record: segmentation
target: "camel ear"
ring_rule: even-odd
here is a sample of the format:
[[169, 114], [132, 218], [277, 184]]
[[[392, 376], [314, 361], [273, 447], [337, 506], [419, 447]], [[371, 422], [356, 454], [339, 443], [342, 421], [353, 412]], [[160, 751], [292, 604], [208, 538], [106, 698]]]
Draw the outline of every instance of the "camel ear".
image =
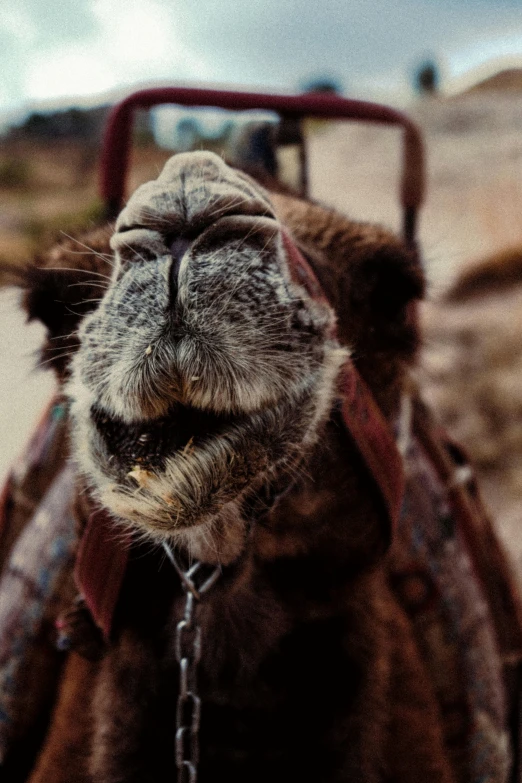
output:
[[348, 260], [341, 280], [341, 294], [339, 298], [339, 320], [340, 330], [352, 344], [355, 337], [355, 348], [361, 351], [400, 353], [406, 357], [415, 351], [418, 341], [417, 326], [415, 316], [415, 303], [423, 297], [425, 286], [423, 270], [417, 252], [409, 249], [398, 240], [390, 239], [390, 241], [370, 242], [364, 247], [364, 253], [359, 250]]
[[0, 267], [0, 271], [8, 271], [8, 279], [24, 290], [23, 305], [30, 320], [40, 320], [47, 328], [49, 337], [72, 333], [86, 314], [95, 308], [109, 282], [111, 268], [109, 240], [113, 228], [108, 224], [104, 224], [72, 237], [62, 238], [47, 251], [36, 256], [32, 262], [21, 268]]
[[424, 293], [424, 277], [417, 253], [395, 245], [385, 245], [379, 247], [362, 259], [354, 270], [351, 288], [351, 303], [358, 308], [364, 303], [377, 315], [384, 319], [394, 320], [398, 318], [410, 302], [421, 299]]
[[74, 331], [82, 319], [96, 305], [92, 301], [94, 296], [92, 285], [85, 279], [86, 275], [71, 270], [61, 269], [50, 269], [28, 266], [24, 271], [22, 279], [22, 286], [25, 290], [23, 298], [23, 305], [29, 320], [40, 320], [47, 329], [49, 337], [54, 337]]
[[100, 295], [99, 283], [94, 287], [90, 276], [81, 270], [51, 269], [28, 264], [25, 268], [9, 269], [9, 282], [23, 290], [22, 305], [26, 312], [29, 320], [38, 320], [46, 327], [47, 333], [40, 355], [42, 365], [53, 368], [61, 379], [65, 378], [70, 356], [78, 346], [76, 331], [83, 317], [96, 306], [96, 300]]

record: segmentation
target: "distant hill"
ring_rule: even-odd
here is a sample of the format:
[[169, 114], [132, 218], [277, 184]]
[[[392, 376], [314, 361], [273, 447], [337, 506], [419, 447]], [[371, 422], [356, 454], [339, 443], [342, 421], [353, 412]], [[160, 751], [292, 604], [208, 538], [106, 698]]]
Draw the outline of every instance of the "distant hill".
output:
[[9, 140], [51, 140], [66, 139], [99, 143], [109, 110], [107, 106], [86, 109], [72, 108], [57, 111], [39, 112], [32, 112], [23, 123], [16, 127], [10, 129], [8, 136]]
[[491, 91], [504, 92], [522, 92], [522, 67], [519, 67], [502, 70], [479, 81], [465, 91], [468, 95], [479, 92]]
[[[81, 141], [95, 146], [100, 144], [106, 124], [107, 118], [112, 106], [105, 105], [92, 108], [79, 108], [75, 107], [57, 111], [33, 112], [20, 125], [10, 128], [3, 140], [8, 141], [27, 140], [46, 141], [68, 140], [75, 141]], [[135, 140], [139, 140], [143, 143], [151, 141], [152, 137], [149, 114], [144, 111], [136, 111], [134, 118], [133, 129]]]

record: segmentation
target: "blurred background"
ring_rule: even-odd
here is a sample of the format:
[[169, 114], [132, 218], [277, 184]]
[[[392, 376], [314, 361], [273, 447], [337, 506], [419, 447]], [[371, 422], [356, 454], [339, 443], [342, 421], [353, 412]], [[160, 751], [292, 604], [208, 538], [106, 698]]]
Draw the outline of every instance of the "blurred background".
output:
[[[254, 0], [234, 4], [223, 0], [85, 0], [22, 0], [0, 6], [0, 264], [22, 264], [62, 235], [72, 233], [99, 220], [98, 161], [103, 128], [111, 106], [136, 88], [155, 85], [212, 86], [285, 93], [320, 90], [383, 102], [406, 110], [424, 130], [428, 156], [428, 197], [420, 222], [421, 246], [429, 281], [429, 301], [424, 313], [426, 336], [421, 374], [428, 398], [477, 460], [495, 514], [501, 519], [503, 535], [522, 564], [522, 550], [518, 525], [522, 488], [522, 11], [520, 0], [365, 0]], [[401, 219], [397, 194], [400, 157], [399, 131], [344, 123], [308, 122], [304, 129], [309, 154], [311, 195], [356, 218], [378, 221], [398, 230]], [[255, 137], [262, 146], [276, 134], [276, 116], [161, 107], [136, 117], [130, 187], [155, 176], [173, 150], [208, 148], [232, 158], [247, 159]], [[0, 292], [1, 346], [0, 477], [19, 452], [54, 385], [51, 376], [33, 369], [41, 333], [36, 324], [26, 328], [14, 293], [4, 287]], [[297, 180], [298, 156], [289, 144], [276, 156], [281, 175], [290, 182]], [[462, 274], [483, 281], [459, 298], [450, 300], [447, 293]], [[483, 260], [491, 271], [484, 278]]]

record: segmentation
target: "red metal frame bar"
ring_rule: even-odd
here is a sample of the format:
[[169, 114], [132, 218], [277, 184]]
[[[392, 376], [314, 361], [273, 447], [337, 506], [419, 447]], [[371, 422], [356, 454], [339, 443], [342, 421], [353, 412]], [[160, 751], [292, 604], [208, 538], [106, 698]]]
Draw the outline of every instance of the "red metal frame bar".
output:
[[264, 109], [276, 112], [284, 117], [301, 118], [308, 117], [358, 121], [402, 127], [403, 131], [403, 160], [400, 193], [400, 198], [404, 216], [403, 229], [407, 242], [414, 242], [417, 212], [423, 201], [425, 188], [425, 168], [422, 136], [417, 126], [402, 112], [379, 104], [342, 98], [336, 95], [316, 93], [309, 93], [301, 95], [281, 95], [173, 87], [148, 89], [135, 92], [114, 107], [109, 117], [103, 145], [101, 163], [101, 192], [108, 214], [115, 216], [123, 204], [134, 110], [147, 109], [160, 104], [175, 104], [189, 106], [210, 106], [234, 110]]

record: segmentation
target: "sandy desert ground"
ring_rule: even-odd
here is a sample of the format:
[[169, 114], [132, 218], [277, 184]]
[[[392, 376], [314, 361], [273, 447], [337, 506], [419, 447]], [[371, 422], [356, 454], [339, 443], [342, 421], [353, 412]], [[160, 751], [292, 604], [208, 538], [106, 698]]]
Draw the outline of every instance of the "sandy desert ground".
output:
[[[444, 101], [428, 100], [411, 107], [410, 112], [425, 132], [428, 161], [428, 196], [420, 224], [420, 240], [429, 280], [429, 298], [435, 303], [461, 270], [489, 254], [522, 241], [522, 95], [478, 94]], [[353, 217], [381, 222], [394, 228], [401, 226], [397, 196], [400, 155], [400, 139], [398, 131], [357, 125], [336, 124], [316, 130], [310, 144], [312, 193], [315, 197], [336, 207]], [[41, 336], [39, 326], [26, 327], [12, 291], [0, 291], [0, 327], [4, 335], [0, 348], [0, 477], [5, 475], [9, 465], [25, 443], [44, 404], [52, 393], [53, 383], [50, 374], [34, 370], [34, 358]], [[517, 531], [522, 488], [506, 488], [499, 477], [487, 470], [487, 466], [481, 468], [486, 485], [488, 502], [499, 521], [499, 529], [522, 570], [522, 534]], [[440, 337], [428, 312], [427, 352]], [[496, 302], [494, 318], [503, 320], [503, 302], [502, 297]], [[515, 378], [511, 388], [511, 394], [522, 396]], [[480, 329], [481, 313], [472, 322]], [[429, 361], [426, 376], [430, 381]], [[0, 220], [0, 248], [2, 227]]]

